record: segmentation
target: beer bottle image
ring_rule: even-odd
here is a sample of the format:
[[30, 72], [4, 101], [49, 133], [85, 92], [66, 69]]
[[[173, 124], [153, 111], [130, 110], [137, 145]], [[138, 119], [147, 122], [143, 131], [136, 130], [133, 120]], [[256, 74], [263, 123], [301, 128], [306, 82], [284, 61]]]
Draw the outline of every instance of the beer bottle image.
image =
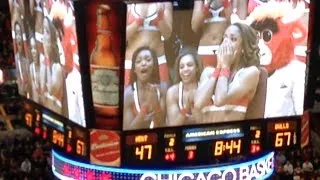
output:
[[97, 9], [97, 34], [96, 38], [95, 47], [92, 52], [90, 57], [91, 69], [91, 75], [92, 91], [93, 101], [95, 109], [96, 115], [101, 116], [118, 116], [119, 92], [119, 64], [116, 58], [115, 54], [112, 50], [112, 33], [110, 29], [109, 13], [110, 7], [107, 5], [99, 5]]

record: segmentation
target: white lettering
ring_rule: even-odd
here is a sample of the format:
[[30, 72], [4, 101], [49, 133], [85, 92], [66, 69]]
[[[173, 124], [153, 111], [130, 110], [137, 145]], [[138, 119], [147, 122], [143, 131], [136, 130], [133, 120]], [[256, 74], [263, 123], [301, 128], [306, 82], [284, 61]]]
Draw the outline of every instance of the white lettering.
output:
[[258, 173], [262, 176], [264, 176], [266, 172], [266, 167], [267, 169], [266, 164], [266, 162], [265, 161], [261, 161], [257, 163], [257, 169]]
[[[221, 177], [221, 171], [215, 170], [213, 171], [212, 171], [208, 174], [207, 179], [208, 180], [212, 180], [212, 176], [215, 175], [219, 175], [217, 176]], [[215, 180], [221, 180], [221, 178], [217, 179], [215, 177]]]
[[270, 174], [273, 170], [273, 165], [274, 157], [269, 155], [263, 159], [257, 162], [253, 163], [247, 162], [241, 165], [236, 168], [232, 168], [232, 166], [225, 170], [221, 169], [218, 167], [210, 169], [206, 172], [202, 171], [197, 173], [196, 170], [191, 170], [191, 172], [185, 172], [180, 174], [178, 170], [177, 172], [179, 174], [158, 174], [150, 172], [145, 173], [141, 176], [140, 180], [214, 180], [219, 180], [230, 179], [234, 180], [238, 179], [245, 180], [251, 180], [252, 178], [259, 179], [267, 174]]
[[193, 180], [194, 179], [194, 175], [193, 174], [188, 172], [188, 173], [181, 174], [178, 179], [179, 180], [184, 180], [185, 177], [187, 177]]
[[272, 156], [270, 159], [266, 159], [267, 169], [266, 167], [266, 172], [269, 173], [273, 170], [274, 160], [274, 159]]
[[237, 179], [237, 175], [235, 170], [231, 168], [229, 168], [225, 170], [222, 175], [222, 179], [229, 179], [231, 178], [226, 178], [226, 176], [228, 177], [231, 175], [228, 176], [226, 175], [229, 173], [233, 174], [232, 175], [232, 180], [236, 180]]
[[247, 166], [242, 166], [241, 168], [240, 166], [239, 179], [243, 180], [250, 179], [251, 179], [250, 175], [249, 174], [249, 167]]
[[250, 172], [251, 177], [253, 177], [257, 178], [259, 175], [258, 173], [257, 175], [257, 170], [255, 165], [254, 163], [251, 167]]
[[196, 180], [206, 180], [206, 179], [203, 173], [200, 173], [197, 178]]
[[152, 178], [152, 180], [157, 180], [157, 176], [153, 173], [152, 172], [148, 172], [146, 173], [145, 173], [141, 176], [140, 180], [145, 180], [149, 177], [150, 178]]
[[91, 150], [94, 150], [106, 148], [115, 146], [119, 146], [119, 142], [117, 141], [113, 142], [107, 143], [96, 144], [98, 143], [93, 143], [91, 146]]

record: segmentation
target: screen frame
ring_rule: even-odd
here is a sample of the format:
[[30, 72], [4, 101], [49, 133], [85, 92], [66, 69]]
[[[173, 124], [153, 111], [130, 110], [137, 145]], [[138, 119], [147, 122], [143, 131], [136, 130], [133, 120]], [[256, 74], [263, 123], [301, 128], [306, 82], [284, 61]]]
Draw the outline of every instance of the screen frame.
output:
[[[83, 126], [77, 123], [70, 119], [68, 114], [65, 114], [66, 116], [57, 113], [52, 110], [46, 106], [36, 102], [31, 99], [33, 98], [27, 98], [27, 97], [20, 94], [19, 94], [22, 99], [29, 101], [27, 102], [32, 102], [56, 115], [58, 115], [63, 122], [66, 123], [69, 121], [77, 126], [84, 128], [88, 128], [92, 127], [92, 121], [90, 121], [92, 113], [90, 111], [92, 108], [90, 100], [90, 98], [91, 89], [90, 88], [90, 92], [87, 87], [91, 85], [88, 82], [88, 64], [84, 54], [85, 53], [82, 49], [84, 45], [82, 45], [85, 40], [82, 35], [85, 34], [82, 27], [83, 23], [79, 22], [81, 21], [82, 12], [84, 7], [81, 3], [81, 1], [75, 0], [68, 0], [67, 4], [68, 3], [72, 3], [73, 9], [73, 16], [75, 19], [74, 28], [75, 26], [75, 35], [77, 39], [77, 43], [76, 45], [78, 49], [79, 63], [79, 71], [81, 79], [82, 89], [81, 88], [83, 102], [81, 102], [84, 108], [84, 118], [85, 126]], [[65, 89], [66, 90], [67, 85], [66, 84], [65, 77], [64, 80], [64, 85]], [[29, 44], [29, 40], [27, 37], [25, 41], [28, 45]], [[67, 97], [67, 92], [65, 91], [63, 93], [65, 97], [66, 95]], [[25, 2], [22, 3], [29, 3], [29, 0]], [[13, 19], [9, 22], [13, 23]], [[40, 52], [37, 48], [38, 53]], [[68, 106], [67, 102], [65, 105]]]
[[[306, 61], [305, 79], [304, 88], [303, 111], [307, 110], [310, 106], [310, 102], [313, 101], [311, 94], [306, 92], [311, 91], [312, 87], [311, 87], [313, 83], [311, 82], [310, 69], [310, 64], [316, 61], [313, 57], [313, 54], [317, 54], [313, 51], [317, 51], [313, 47], [315, 43], [315, 37], [314, 33], [313, 33], [317, 26], [315, 22], [316, 6], [317, 3], [314, 1], [309, 1], [308, 28], [308, 32], [306, 38], [307, 43]], [[123, 0], [126, 10], [129, 4], [138, 3], [152, 3], [167, 2], [171, 2], [173, 6], [172, 12], [176, 11], [187, 10], [191, 8], [178, 5], [178, 0], [167, 0], [163, 1], [159, 0]], [[123, 116], [124, 108], [123, 106], [124, 102], [124, 88], [125, 90], [124, 79], [125, 76], [123, 72], [121, 75], [122, 80], [120, 85], [122, 92], [120, 90], [120, 99], [122, 106], [120, 110], [122, 117], [121, 126], [122, 132], [126, 132], [147, 131], [152, 129], [147, 128], [143, 128], [135, 129], [125, 130], [123, 124], [124, 120]], [[293, 118], [302, 117], [302, 113], [301, 115], [283, 116], [260, 118], [246, 119], [240, 121], [245, 123], [245, 121], [258, 120], [262, 120], [282, 119], [288, 119]], [[167, 126], [152, 128], [155, 130], [166, 128], [175, 128], [179, 127], [183, 128], [186, 127], [201, 126], [206, 124], [208, 125], [217, 124], [217, 126], [220, 122], [216, 123], [212, 123], [198, 124], [187, 125]], [[120, 69], [124, 71], [124, 62]], [[238, 122], [237, 119], [229, 122], [234, 123]], [[123, 51], [126, 52], [126, 47], [122, 47]], [[127, 21], [127, 17], [125, 17], [125, 22]], [[126, 41], [126, 36], [124, 37], [125, 41]], [[192, 0], [193, 2], [198, 0]], [[312, 70], [315, 71], [317, 70]]]

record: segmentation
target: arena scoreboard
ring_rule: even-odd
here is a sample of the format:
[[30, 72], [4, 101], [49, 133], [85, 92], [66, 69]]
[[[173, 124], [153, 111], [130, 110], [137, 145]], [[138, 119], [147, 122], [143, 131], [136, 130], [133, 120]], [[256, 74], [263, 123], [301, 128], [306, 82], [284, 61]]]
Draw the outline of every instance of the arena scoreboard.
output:
[[260, 155], [262, 152], [274, 150], [281, 150], [298, 147], [299, 146], [300, 126], [300, 118], [292, 118], [288, 119], [277, 119], [257, 121], [247, 121], [239, 123], [235, 123], [208, 125], [178, 128], [169, 128], [153, 130], [132, 132], [124, 132], [124, 145], [122, 165], [130, 167], [138, 165], [144, 167], [148, 167], [148, 165], [164, 167], [170, 166], [197, 165], [206, 165], [230, 162]]
[[89, 155], [88, 150], [89, 144], [87, 130], [86, 128], [83, 128], [65, 120], [59, 116], [36, 104], [25, 101], [24, 106], [25, 111], [24, 114], [24, 120], [27, 127], [33, 131], [37, 135], [42, 138], [47, 140], [53, 144], [57, 148], [69, 154], [74, 155], [78, 157], [83, 157], [85, 158]]
[[[122, 167], [132, 167], [134, 166], [147, 168], [151, 165], [154, 167], [170, 167], [211, 165], [213, 164], [228, 163], [253, 157], [259, 157], [263, 152], [296, 148], [300, 146], [301, 128], [301, 117], [291, 117], [289, 118], [279, 118], [264, 120], [253, 120], [237, 122], [178, 127], [173, 127], [145, 130], [128, 131], [120, 132], [121, 143], [119, 148], [121, 160], [119, 165]], [[34, 133], [51, 142], [59, 149], [62, 150], [68, 154], [89, 159], [90, 149], [89, 147], [90, 143], [88, 129], [78, 126], [74, 124], [66, 123], [60, 118], [51, 113], [32, 104], [26, 103], [24, 118], [26, 124], [31, 128]]]

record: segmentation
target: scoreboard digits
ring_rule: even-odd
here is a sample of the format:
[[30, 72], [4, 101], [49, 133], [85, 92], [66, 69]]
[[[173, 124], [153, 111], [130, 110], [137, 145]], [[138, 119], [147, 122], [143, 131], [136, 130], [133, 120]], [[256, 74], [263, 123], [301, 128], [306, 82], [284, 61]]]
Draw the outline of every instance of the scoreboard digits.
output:
[[64, 134], [56, 130], [53, 130], [52, 139], [52, 143], [53, 143], [61, 147], [64, 147]]
[[32, 127], [32, 126], [33, 118], [32, 120], [33, 117], [31, 113], [26, 113], [25, 116], [25, 121], [27, 126]]
[[135, 148], [135, 155], [138, 156], [139, 159], [142, 160], [151, 160], [152, 156], [152, 145], [148, 144], [149, 145], [142, 145]]
[[86, 154], [86, 149], [85, 142], [84, 142], [81, 140], [77, 140], [76, 145], [76, 153], [79, 155], [85, 156]]
[[[200, 165], [211, 164], [217, 160], [222, 162], [230, 160], [240, 155], [243, 156], [258, 155], [266, 150], [282, 149], [293, 147], [297, 145], [297, 138], [299, 135], [299, 121], [295, 120], [271, 120], [269, 121], [259, 121], [247, 123], [240, 122], [221, 125], [197, 127], [178, 127], [170, 129], [149, 130], [149, 131], [142, 133], [129, 132], [125, 133], [125, 157], [123, 162], [128, 163], [124, 165], [169, 165], [188, 164]], [[66, 124], [53, 115], [42, 112], [34, 108], [34, 112], [25, 112], [24, 117], [25, 124], [33, 129], [37, 134], [50, 141], [57, 146], [64, 149], [69, 153], [81, 156], [87, 156], [87, 129], [84, 129]]]
[[124, 165], [146, 165], [160, 166], [167, 165], [171, 166], [182, 165], [209, 165], [216, 162], [229, 162], [241, 156], [257, 156], [264, 152], [277, 149], [281, 150], [287, 148], [294, 147], [297, 143], [297, 138], [299, 134], [299, 121], [294, 119], [288, 120], [277, 119], [268, 121], [251, 121], [248, 123], [237, 123], [221, 125], [197, 127], [193, 127], [189, 128], [179, 127], [172, 129], [149, 130], [149, 132], [144, 133], [126, 132], [125, 137], [125, 150]]
[[164, 135], [164, 144], [165, 142], [164, 151], [164, 160], [167, 162], [176, 162], [176, 133], [174, 132], [165, 132]]
[[280, 147], [284, 146], [284, 142], [286, 142], [286, 146], [290, 146], [291, 145], [291, 141], [292, 135], [291, 137], [291, 132], [278, 132], [280, 133], [276, 133], [275, 146], [276, 147]]
[[129, 161], [138, 162], [152, 162], [156, 156], [155, 153], [157, 152], [156, 149], [156, 144], [158, 141], [158, 137], [156, 133], [145, 133], [147, 134], [128, 135], [126, 138], [126, 143], [128, 150], [126, 151], [127, 153], [127, 157], [129, 157]]
[[241, 146], [242, 140], [240, 139], [233, 139], [231, 140], [219, 140], [214, 142], [213, 145], [213, 155], [216, 156], [220, 156], [224, 154], [232, 155], [236, 154], [236, 155], [241, 153]]
[[267, 132], [270, 137], [269, 144], [271, 144], [271, 148], [282, 149], [297, 145], [296, 139], [297, 133], [297, 122], [295, 121], [282, 121], [280, 122], [272, 122], [268, 123]]

